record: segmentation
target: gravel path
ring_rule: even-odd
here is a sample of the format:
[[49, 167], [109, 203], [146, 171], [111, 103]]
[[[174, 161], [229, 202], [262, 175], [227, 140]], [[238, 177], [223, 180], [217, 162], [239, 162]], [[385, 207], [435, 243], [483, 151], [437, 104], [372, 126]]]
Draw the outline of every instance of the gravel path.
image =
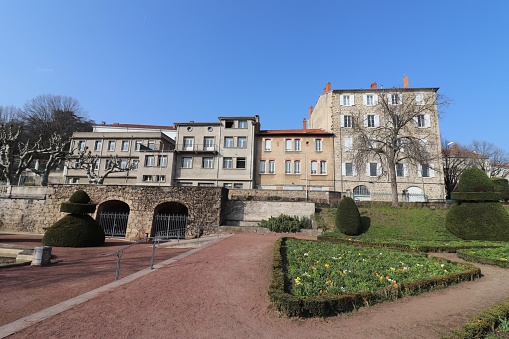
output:
[[[271, 255], [278, 235], [238, 234], [217, 242], [130, 282], [101, 293], [90, 300], [15, 333], [12, 338], [42, 337], [47, 338], [285, 338], [437, 338], [454, 330], [471, 316], [509, 297], [509, 270], [479, 264], [485, 277], [476, 281], [463, 283], [446, 289], [384, 303], [350, 313], [323, 319], [298, 319], [281, 317], [270, 307], [267, 292], [270, 277]], [[2, 278], [1, 293], [2, 301], [10, 297], [4, 293], [4, 273], [0, 271]], [[450, 254], [439, 254], [450, 259], [459, 260]], [[55, 287], [48, 283], [46, 289], [51, 290]], [[3, 301], [0, 307], [5, 311]], [[62, 285], [60, 293], [66, 289]]]

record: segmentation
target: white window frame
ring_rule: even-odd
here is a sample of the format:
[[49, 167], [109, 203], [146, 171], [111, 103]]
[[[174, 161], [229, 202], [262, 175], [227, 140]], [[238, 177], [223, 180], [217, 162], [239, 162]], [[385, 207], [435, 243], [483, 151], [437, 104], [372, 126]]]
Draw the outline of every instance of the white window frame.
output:
[[301, 161], [299, 160], [295, 160], [294, 163], [294, 174], [301, 174]]
[[102, 145], [103, 141], [101, 140], [96, 140], [94, 146], [94, 150], [97, 151], [101, 151], [102, 147]]
[[119, 165], [120, 169], [126, 169], [127, 165], [127, 159], [120, 159], [120, 163]]
[[388, 104], [391, 105], [399, 105], [402, 103], [402, 99], [403, 97], [401, 93], [391, 93], [389, 94], [388, 95]]
[[292, 139], [285, 139], [285, 151], [292, 151]]
[[233, 148], [234, 146], [234, 137], [225, 137], [224, 140], [224, 147], [227, 148]]
[[291, 160], [285, 160], [285, 174], [291, 174]]
[[365, 116], [364, 123], [364, 127], [370, 128], [374, 128], [379, 127], [380, 123], [380, 120], [379, 115], [373, 114], [369, 114]]
[[142, 177], [142, 181], [145, 182], [150, 182], [154, 181], [152, 179], [152, 175], [143, 175]]
[[155, 150], [155, 140], [149, 140], [147, 144], [147, 147], [152, 150]]
[[340, 106], [354, 106], [355, 102], [354, 101], [354, 95], [350, 94], [344, 94], [340, 95]]
[[142, 141], [140, 140], [136, 140], [135, 143], [135, 149], [136, 151], [140, 151], [142, 146]]
[[155, 156], [153, 155], [146, 155], [145, 158], [145, 167], [153, 167], [155, 164]]
[[341, 115], [340, 118], [341, 127], [348, 128], [352, 128], [353, 124], [353, 119], [352, 115]]
[[327, 173], [327, 162], [325, 160], [321, 160], [320, 163], [320, 174], [322, 175], [326, 175]]
[[202, 160], [202, 168], [207, 169], [213, 169], [214, 167], [214, 158], [212, 157], [203, 157]]
[[275, 160], [269, 160], [269, 164], [268, 171], [269, 174], [275, 174]]
[[344, 145], [345, 151], [352, 151], [353, 149], [353, 138], [352, 136], [348, 136], [344, 138]]
[[168, 163], [168, 156], [166, 155], [158, 155], [157, 164], [158, 167], [167, 167]]
[[111, 151], [115, 151], [116, 144], [115, 140], [109, 140], [108, 143], [108, 151], [113, 152]]
[[193, 168], [193, 158], [191, 157], [182, 157], [181, 169], [182, 168], [187, 168], [185, 169]]
[[425, 101], [424, 103], [424, 94], [422, 93], [418, 93], [415, 95], [415, 99], [416, 105], [424, 105]]
[[342, 176], [348, 176], [348, 177], [357, 175], [357, 172], [356, 167], [354, 163], [342, 163]]
[[271, 151], [271, 143], [272, 139], [264, 139], [264, 150], [267, 151]]
[[237, 137], [237, 147], [240, 148], [247, 148], [247, 137]]
[[129, 149], [129, 141], [127, 140], [122, 140], [121, 145], [121, 151], [128, 151]]
[[294, 139], [294, 151], [301, 151], [301, 139], [297, 138], [298, 139]]
[[193, 150], [194, 144], [194, 137], [184, 137], [183, 140], [184, 149], [187, 150]]
[[319, 138], [315, 139], [315, 151], [318, 152], [322, 152], [323, 150], [323, 139]]
[[266, 160], [260, 160], [259, 163], [259, 173], [261, 174], [265, 174], [266, 172]]
[[77, 144], [78, 145], [77, 147], [79, 151], [85, 151], [86, 147], [86, 141], [84, 140], [79, 140]]
[[207, 150], [213, 150], [214, 148], [214, 137], [204, 137], [204, 149]]
[[318, 162], [316, 160], [312, 160], [311, 163], [310, 170], [310, 174], [313, 175], [317, 174], [318, 172], [317, 173]]
[[166, 175], [156, 175], [155, 178], [156, 176], [156, 181], [159, 182], [163, 182], [167, 181], [164, 179], [166, 179]]
[[233, 169], [233, 158], [231, 157], [227, 157], [223, 158], [223, 169]]
[[363, 95], [363, 105], [366, 106], [374, 106], [378, 104], [378, 96], [377, 94], [373, 94], [369, 93]]
[[239, 120], [238, 123], [238, 128], [241, 129], [246, 129], [248, 128], [247, 121], [248, 120]]

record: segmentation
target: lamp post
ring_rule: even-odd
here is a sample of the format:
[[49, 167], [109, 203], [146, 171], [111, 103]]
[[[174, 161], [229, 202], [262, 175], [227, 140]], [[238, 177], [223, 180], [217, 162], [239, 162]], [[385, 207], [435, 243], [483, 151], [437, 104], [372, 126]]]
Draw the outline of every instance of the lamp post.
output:
[[305, 172], [305, 181], [306, 197], [306, 201], [308, 201], [308, 197], [309, 193], [308, 190], [308, 164], [307, 155], [308, 151], [307, 151], [309, 143], [309, 140], [306, 140], [305, 160], [306, 165]]

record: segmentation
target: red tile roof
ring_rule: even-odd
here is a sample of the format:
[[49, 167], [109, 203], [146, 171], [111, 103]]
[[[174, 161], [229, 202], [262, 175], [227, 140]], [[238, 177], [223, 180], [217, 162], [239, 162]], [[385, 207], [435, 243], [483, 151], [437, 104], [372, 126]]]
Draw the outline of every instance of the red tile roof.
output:
[[115, 123], [111, 124], [106, 124], [94, 125], [98, 127], [104, 126], [111, 127], [137, 128], [146, 128], [157, 129], [172, 130], [176, 130], [175, 126], [170, 126], [154, 125], [134, 124], [128, 124]]

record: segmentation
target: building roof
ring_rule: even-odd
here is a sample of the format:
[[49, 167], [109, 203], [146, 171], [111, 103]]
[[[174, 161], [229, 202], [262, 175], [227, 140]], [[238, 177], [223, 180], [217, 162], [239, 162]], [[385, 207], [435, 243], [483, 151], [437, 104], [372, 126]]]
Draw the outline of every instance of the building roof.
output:
[[450, 148], [442, 150], [442, 154], [445, 156], [463, 158], [488, 158], [488, 157], [478, 153], [474, 151], [471, 151], [463, 147], [456, 144], [455, 144], [450, 147]]
[[173, 130], [177, 129], [176, 128], [175, 126], [155, 125], [134, 124], [123, 124], [115, 122], [116, 123], [110, 124], [101, 124], [95, 125], [92, 127], [110, 127], [127, 128], [131, 128], [150, 129]]
[[284, 130], [263, 130], [259, 131], [258, 135], [315, 135], [332, 136], [333, 134], [334, 133], [327, 132], [321, 129], [288, 129]]

